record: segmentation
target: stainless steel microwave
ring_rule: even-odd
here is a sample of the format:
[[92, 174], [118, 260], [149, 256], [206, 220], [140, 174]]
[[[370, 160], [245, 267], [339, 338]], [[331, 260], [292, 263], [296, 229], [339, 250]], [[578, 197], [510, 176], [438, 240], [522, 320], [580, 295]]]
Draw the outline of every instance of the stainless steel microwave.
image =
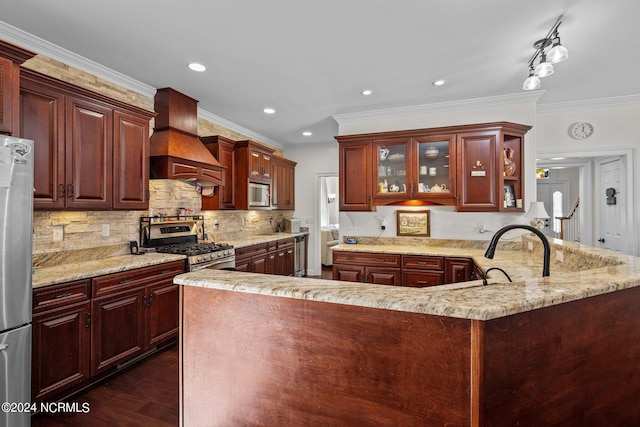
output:
[[270, 207], [270, 185], [261, 183], [249, 182], [249, 207]]

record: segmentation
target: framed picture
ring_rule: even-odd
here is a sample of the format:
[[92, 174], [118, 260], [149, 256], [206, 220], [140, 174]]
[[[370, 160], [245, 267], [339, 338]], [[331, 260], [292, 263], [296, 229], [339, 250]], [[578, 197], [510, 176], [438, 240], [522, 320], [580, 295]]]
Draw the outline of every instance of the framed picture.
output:
[[514, 185], [512, 184], [505, 184], [504, 187], [504, 207], [516, 207], [516, 198], [515, 194]]
[[397, 210], [397, 236], [417, 236], [430, 237], [430, 210], [412, 211]]

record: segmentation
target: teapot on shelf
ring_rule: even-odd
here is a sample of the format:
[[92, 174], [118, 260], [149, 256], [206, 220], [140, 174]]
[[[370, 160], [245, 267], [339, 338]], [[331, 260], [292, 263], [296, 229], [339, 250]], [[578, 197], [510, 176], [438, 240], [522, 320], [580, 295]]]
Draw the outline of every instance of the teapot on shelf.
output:
[[389, 191], [392, 192], [398, 192], [400, 187], [399, 186], [394, 184], [394, 185], [389, 186]]
[[380, 155], [380, 160], [386, 160], [389, 155], [390, 151], [388, 148], [384, 147], [380, 147], [379, 151]]
[[446, 184], [438, 185], [440, 184], [435, 184], [431, 187], [430, 192], [447, 192], [448, 190]]

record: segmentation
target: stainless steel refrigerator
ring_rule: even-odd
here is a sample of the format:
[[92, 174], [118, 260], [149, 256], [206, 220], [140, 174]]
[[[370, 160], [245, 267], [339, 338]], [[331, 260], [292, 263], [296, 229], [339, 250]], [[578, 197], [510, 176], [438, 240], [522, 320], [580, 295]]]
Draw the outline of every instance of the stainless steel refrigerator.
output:
[[22, 405], [30, 401], [31, 378], [31, 349], [32, 241], [33, 199], [34, 184], [33, 170], [33, 141], [0, 135], [0, 341], [0, 402], [3, 406], [0, 412], [0, 426], [30, 426], [30, 414]]

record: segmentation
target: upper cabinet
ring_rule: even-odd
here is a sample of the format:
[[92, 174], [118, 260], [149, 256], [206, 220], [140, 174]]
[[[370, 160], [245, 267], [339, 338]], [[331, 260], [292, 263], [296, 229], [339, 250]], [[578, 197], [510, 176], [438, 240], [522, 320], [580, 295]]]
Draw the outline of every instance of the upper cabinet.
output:
[[295, 210], [295, 205], [294, 197], [295, 191], [295, 170], [296, 162], [277, 156], [273, 156], [271, 162], [272, 169], [271, 202], [272, 209], [285, 210]]
[[235, 197], [234, 193], [235, 183], [235, 141], [217, 135], [213, 136], [201, 137], [200, 139], [207, 148], [221, 165], [226, 167], [224, 174], [224, 186], [218, 186], [215, 191], [212, 197], [202, 196], [202, 210], [212, 210], [235, 209]]
[[524, 199], [522, 172], [524, 135], [531, 127], [505, 122], [484, 124], [336, 137], [340, 145], [340, 210], [370, 211], [378, 205], [396, 204], [455, 205], [458, 211], [522, 211], [523, 204], [515, 204], [518, 199]]
[[35, 175], [34, 209], [45, 210], [100, 210], [121, 209], [132, 210], [148, 208], [149, 150], [149, 122], [154, 113], [139, 109], [60, 81], [33, 71], [22, 69], [20, 84], [20, 136], [34, 140], [35, 148], [34, 169], [39, 172]]
[[36, 54], [23, 49], [0, 40], [0, 134], [17, 135], [19, 128], [19, 98], [20, 76], [20, 65], [25, 61], [36, 55]]

